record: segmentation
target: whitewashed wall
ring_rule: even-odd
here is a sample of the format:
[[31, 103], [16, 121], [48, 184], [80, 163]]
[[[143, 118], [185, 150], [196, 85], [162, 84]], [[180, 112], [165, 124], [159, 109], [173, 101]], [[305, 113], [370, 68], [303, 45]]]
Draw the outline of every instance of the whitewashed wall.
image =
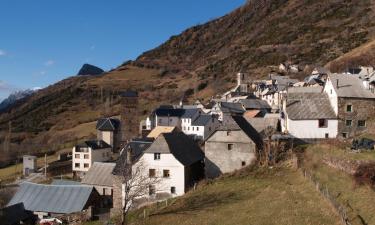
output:
[[328, 76], [328, 78], [324, 87], [324, 89], [323, 91], [328, 94], [329, 99], [330, 103], [333, 108], [336, 115], [338, 114], [338, 98], [337, 94], [335, 90], [332, 82], [336, 82], [337, 81], [332, 81]]
[[337, 138], [338, 120], [328, 120], [328, 122], [327, 127], [323, 128], [319, 128], [318, 123], [319, 125], [318, 120], [292, 120], [288, 119], [287, 122], [287, 126], [286, 128], [290, 134], [298, 138], [305, 139], [318, 139], [325, 138], [325, 134], [327, 133], [329, 134], [329, 138]]

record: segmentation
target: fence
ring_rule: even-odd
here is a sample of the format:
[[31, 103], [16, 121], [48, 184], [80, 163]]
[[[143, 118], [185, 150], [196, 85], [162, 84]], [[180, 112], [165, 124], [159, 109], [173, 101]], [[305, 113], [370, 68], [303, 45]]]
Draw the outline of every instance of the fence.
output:
[[349, 221], [349, 219], [345, 207], [340, 204], [336, 199], [329, 191], [327, 186], [323, 187], [316, 178], [313, 177], [310, 173], [305, 170], [303, 172], [304, 177], [314, 184], [316, 188], [322, 195], [325, 199], [327, 199], [334, 208], [339, 215], [340, 215], [342, 224], [345, 225], [352, 225]]

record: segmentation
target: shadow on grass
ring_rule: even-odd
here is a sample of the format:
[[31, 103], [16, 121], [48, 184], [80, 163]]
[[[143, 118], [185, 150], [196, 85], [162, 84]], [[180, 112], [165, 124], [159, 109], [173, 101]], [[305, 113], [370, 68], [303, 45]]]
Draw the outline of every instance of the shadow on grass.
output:
[[209, 193], [202, 195], [197, 195], [191, 196], [187, 198], [182, 199], [174, 204], [165, 209], [156, 212], [151, 214], [150, 216], [166, 215], [171, 214], [190, 214], [195, 211], [199, 211], [204, 209], [208, 209], [216, 206], [235, 202], [240, 200], [240, 196], [233, 192], [217, 192], [213, 193]]

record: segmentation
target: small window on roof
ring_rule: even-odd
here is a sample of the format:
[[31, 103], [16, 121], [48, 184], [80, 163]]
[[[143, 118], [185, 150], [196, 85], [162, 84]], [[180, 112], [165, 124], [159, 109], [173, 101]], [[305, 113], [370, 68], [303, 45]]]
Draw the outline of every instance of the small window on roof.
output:
[[154, 160], [160, 160], [161, 156], [161, 154], [159, 153], [154, 153]]

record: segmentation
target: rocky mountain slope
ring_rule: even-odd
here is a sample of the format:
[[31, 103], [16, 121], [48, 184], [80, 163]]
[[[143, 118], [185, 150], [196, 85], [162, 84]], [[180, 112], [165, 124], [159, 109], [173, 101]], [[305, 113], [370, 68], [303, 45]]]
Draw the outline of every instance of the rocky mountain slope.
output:
[[[374, 8], [375, 4], [373, 0], [328, 0], [324, 1], [304, 0], [253, 0], [229, 14], [204, 24], [190, 28], [181, 34], [173, 37], [162, 45], [141, 55], [134, 61], [125, 63], [116, 69], [98, 76], [74, 76], [43, 89], [23, 102], [12, 107], [0, 114], [0, 143], [4, 140], [11, 122], [11, 147], [14, 151], [27, 149], [28, 152], [54, 150], [61, 148], [67, 148], [82, 139], [93, 137], [94, 133], [93, 121], [102, 116], [119, 115], [119, 106], [118, 91], [130, 88], [141, 92], [141, 116], [146, 116], [154, 106], [164, 103], [177, 103], [184, 94], [191, 100], [197, 98], [207, 98], [221, 92], [234, 85], [235, 81], [234, 73], [240, 71], [249, 72], [255, 79], [264, 76], [278, 64], [289, 60], [302, 65], [318, 64], [323, 65], [333, 61], [335, 70], [341, 70], [348, 63], [340, 63], [340, 57], [345, 56], [345, 62], [352, 60], [350, 53], [359, 49], [374, 40]], [[359, 52], [367, 52], [366, 47]], [[372, 58], [368, 63], [375, 63]]]

